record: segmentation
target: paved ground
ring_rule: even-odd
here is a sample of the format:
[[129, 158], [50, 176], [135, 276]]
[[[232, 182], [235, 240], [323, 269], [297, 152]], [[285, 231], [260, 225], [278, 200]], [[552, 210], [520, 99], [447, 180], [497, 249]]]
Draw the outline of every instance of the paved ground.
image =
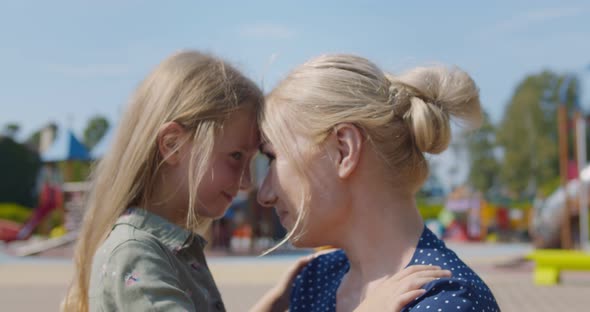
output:
[[[452, 248], [480, 273], [492, 289], [503, 311], [587, 311], [590, 304], [590, 273], [568, 272], [563, 275], [563, 283], [553, 287], [538, 287], [533, 285], [531, 279], [533, 267], [531, 263], [517, 261], [518, 257], [531, 249], [526, 245], [499, 245], [491, 246], [476, 244], [451, 244]], [[10, 258], [0, 257], [0, 311], [57, 311], [58, 306], [72, 272], [71, 263], [66, 260], [23, 260], [16, 261]], [[291, 256], [265, 258], [245, 257], [212, 257], [209, 263], [218, 283], [229, 311], [246, 311], [274, 282], [296, 257]]]

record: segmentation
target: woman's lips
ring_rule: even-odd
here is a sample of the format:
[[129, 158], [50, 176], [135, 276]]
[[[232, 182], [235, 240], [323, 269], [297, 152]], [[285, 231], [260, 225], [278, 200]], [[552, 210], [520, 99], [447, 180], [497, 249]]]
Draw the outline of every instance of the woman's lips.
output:
[[276, 212], [282, 225], [285, 226], [285, 220], [288, 215], [288, 212], [284, 210], [281, 210], [277, 209]]

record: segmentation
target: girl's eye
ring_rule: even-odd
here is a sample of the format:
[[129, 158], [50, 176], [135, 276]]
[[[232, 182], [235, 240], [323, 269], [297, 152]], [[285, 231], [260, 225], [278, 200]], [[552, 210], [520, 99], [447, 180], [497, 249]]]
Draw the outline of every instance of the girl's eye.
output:
[[243, 158], [243, 154], [240, 152], [235, 152], [231, 154], [231, 157], [236, 160], [239, 161]]

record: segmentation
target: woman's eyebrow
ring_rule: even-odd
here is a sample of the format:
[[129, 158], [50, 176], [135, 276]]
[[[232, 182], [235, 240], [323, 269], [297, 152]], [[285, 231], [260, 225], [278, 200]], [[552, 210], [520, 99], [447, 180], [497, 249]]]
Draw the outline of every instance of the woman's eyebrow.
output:
[[269, 150], [269, 144], [268, 142], [264, 142], [259, 145], [259, 149], [260, 153], [265, 154], [270, 154], [271, 152]]

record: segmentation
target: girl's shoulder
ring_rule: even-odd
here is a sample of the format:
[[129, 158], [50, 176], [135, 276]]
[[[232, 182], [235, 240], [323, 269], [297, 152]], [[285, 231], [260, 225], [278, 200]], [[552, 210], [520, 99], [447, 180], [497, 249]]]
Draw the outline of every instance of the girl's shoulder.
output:
[[128, 226], [116, 226], [111, 231], [108, 236], [100, 246], [96, 249], [92, 262], [92, 266], [90, 278], [90, 285], [104, 285], [105, 281], [123, 271], [128, 271], [130, 268], [140, 266], [149, 266], [153, 263], [160, 263], [160, 265], [171, 266], [172, 262], [169, 255], [157, 238], [147, 233]]
[[151, 234], [126, 224], [117, 224], [111, 231], [103, 243], [100, 245], [95, 254], [98, 255], [102, 254], [111, 256], [120, 249], [124, 249], [127, 247], [131, 247], [151, 252], [155, 252], [159, 253], [164, 251], [158, 238]]

